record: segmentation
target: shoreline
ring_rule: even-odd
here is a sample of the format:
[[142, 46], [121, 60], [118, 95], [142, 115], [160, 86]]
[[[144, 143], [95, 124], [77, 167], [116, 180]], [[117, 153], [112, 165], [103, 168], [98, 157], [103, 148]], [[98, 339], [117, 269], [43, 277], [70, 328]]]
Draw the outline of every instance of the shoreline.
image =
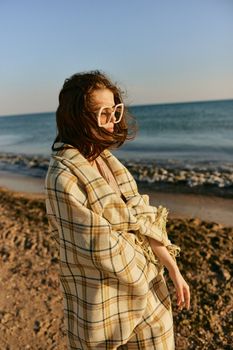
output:
[[[182, 162], [177, 160], [158, 160], [154, 159], [132, 160], [119, 157], [119, 159], [128, 169], [140, 186], [146, 186], [150, 187], [154, 190], [165, 192], [192, 193], [212, 195], [228, 198], [233, 198], [233, 162], [196, 161], [190, 160], [186, 162]], [[49, 164], [49, 157], [40, 155], [32, 155], [9, 153], [0, 153], [0, 173], [4, 178], [4, 172], [9, 173], [17, 174], [34, 178], [41, 179], [45, 178]]]
[[[138, 183], [138, 189], [140, 194], [148, 194], [150, 199], [150, 204], [157, 206], [161, 205], [166, 207], [169, 212], [168, 220], [173, 218], [190, 219], [197, 219], [209, 222], [213, 222], [228, 227], [233, 227], [232, 213], [233, 199], [217, 196], [209, 193], [191, 193], [180, 186], [173, 187], [167, 188], [160, 186], [153, 187], [147, 184]], [[0, 192], [8, 192], [16, 196], [33, 199], [45, 199], [44, 188], [44, 179], [39, 178], [35, 178], [20, 174], [13, 174], [9, 172], [0, 171]]]

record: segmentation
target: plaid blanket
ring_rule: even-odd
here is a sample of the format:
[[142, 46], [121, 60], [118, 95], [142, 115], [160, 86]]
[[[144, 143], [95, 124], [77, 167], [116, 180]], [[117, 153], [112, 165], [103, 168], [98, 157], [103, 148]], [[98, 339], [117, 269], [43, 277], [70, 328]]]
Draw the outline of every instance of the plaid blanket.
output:
[[[69, 349], [116, 349], [121, 345], [127, 343], [137, 326], [141, 322], [147, 303], [147, 296], [154, 279], [163, 273], [163, 267], [151, 249], [147, 237], [152, 237], [165, 245], [174, 260], [181, 249], [169, 240], [166, 231], [167, 209], [161, 206], [157, 207], [149, 205], [149, 196], [139, 194], [136, 182], [125, 166], [108, 150], [103, 151], [101, 155], [112, 171], [123, 197], [114, 191], [96, 169], [92, 167], [75, 147], [58, 151], [52, 153], [48, 171], [45, 182], [46, 206], [51, 232], [57, 244], [60, 254], [60, 282], [63, 298], [64, 314], [68, 339]], [[59, 142], [54, 146], [61, 146]]]

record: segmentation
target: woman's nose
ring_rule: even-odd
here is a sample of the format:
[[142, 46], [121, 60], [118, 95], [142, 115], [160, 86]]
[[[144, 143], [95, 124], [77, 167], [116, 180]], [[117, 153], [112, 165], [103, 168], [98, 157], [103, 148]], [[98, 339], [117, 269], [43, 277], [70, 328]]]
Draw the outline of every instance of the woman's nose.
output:
[[116, 121], [115, 112], [113, 111], [111, 115], [110, 121], [112, 121], [112, 119], [114, 123]]

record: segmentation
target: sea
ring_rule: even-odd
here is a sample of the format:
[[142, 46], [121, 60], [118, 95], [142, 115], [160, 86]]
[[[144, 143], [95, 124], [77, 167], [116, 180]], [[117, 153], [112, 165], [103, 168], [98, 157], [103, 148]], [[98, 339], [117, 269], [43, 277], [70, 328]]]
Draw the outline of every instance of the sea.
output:
[[[231, 172], [233, 168], [233, 100], [210, 101], [143, 105], [127, 107], [136, 120], [138, 125], [138, 131], [135, 139], [127, 142], [117, 150], [111, 152], [124, 162], [131, 163], [154, 165], [165, 168], [190, 169], [211, 169], [220, 172], [224, 171]], [[0, 117], [0, 170], [8, 170], [29, 173], [33, 176], [44, 176], [51, 152], [51, 147], [56, 135], [56, 121], [55, 112], [45, 113], [24, 114]]]

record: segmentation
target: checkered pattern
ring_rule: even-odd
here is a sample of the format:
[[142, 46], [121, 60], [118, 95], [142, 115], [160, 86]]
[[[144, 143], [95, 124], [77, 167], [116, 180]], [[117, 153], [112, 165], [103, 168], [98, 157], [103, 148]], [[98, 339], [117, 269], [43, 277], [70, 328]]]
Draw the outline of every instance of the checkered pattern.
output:
[[51, 232], [57, 244], [60, 254], [60, 284], [63, 295], [63, 305], [68, 344], [68, 349], [98, 349], [102, 350], [127, 349], [174, 349], [171, 305], [169, 295], [163, 275], [163, 267], [151, 250], [147, 237], [151, 237], [161, 242], [167, 247], [174, 260], [180, 249], [169, 240], [166, 231], [166, 208], [150, 206], [148, 195], [139, 195], [136, 183], [129, 171], [107, 149], [101, 154], [111, 169], [122, 194], [122, 198], [114, 191], [96, 169], [92, 167], [76, 148], [53, 152], [45, 182], [46, 206]]

